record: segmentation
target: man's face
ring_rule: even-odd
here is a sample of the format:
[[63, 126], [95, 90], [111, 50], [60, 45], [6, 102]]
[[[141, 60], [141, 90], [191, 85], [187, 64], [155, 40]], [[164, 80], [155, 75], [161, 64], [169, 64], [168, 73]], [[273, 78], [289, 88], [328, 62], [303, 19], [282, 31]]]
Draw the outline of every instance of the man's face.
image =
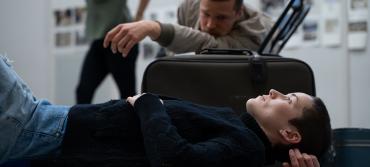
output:
[[216, 1], [210, 0], [201, 0], [200, 5], [200, 27], [201, 31], [206, 32], [216, 37], [223, 36], [227, 35], [232, 29], [235, 22], [239, 19], [240, 15], [240, 10], [238, 11], [235, 10], [234, 7], [235, 0]]
[[249, 99], [246, 104], [247, 110], [257, 121], [265, 127], [274, 129], [278, 129], [289, 125], [288, 121], [295, 118], [301, 117], [303, 113], [303, 108], [309, 108], [313, 106], [313, 98], [307, 94], [301, 93], [292, 93], [285, 95], [275, 90], [271, 89], [269, 95], [265, 95], [259, 96], [255, 98]]

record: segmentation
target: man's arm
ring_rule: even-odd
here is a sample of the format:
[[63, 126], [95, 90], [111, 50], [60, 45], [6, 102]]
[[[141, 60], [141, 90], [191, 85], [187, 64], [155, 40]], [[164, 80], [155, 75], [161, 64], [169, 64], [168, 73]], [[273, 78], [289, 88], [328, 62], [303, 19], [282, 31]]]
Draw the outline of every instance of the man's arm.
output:
[[215, 37], [205, 32], [185, 26], [180, 25], [168, 24], [161, 24], [161, 31], [160, 35], [155, 41], [164, 47], [176, 53], [194, 52], [198, 52], [206, 48], [244, 48], [253, 50], [257, 50], [262, 41], [263, 37], [260, 32], [246, 32], [245, 29], [239, 29], [237, 28], [225, 36]]
[[153, 40], [157, 41], [161, 45], [176, 53], [192, 52], [196, 52], [206, 48], [245, 48], [253, 50], [257, 50], [263, 38], [260, 34], [265, 32], [242, 32], [246, 29], [235, 30], [226, 36], [216, 38], [210, 34], [184, 26], [169, 24], [163, 24], [153, 21], [144, 20], [144, 21], [122, 24], [117, 26], [108, 32], [104, 40], [104, 47], [106, 48], [110, 45], [113, 52], [121, 52], [125, 56], [135, 44], [139, 42], [148, 36]]
[[251, 166], [262, 166], [264, 162], [263, 146], [252, 138], [246, 138], [242, 135], [237, 135], [237, 132], [230, 129], [213, 138], [203, 142], [197, 143], [190, 143], [185, 139], [181, 137], [177, 131], [176, 127], [172, 125], [171, 120], [159, 98], [150, 94], [145, 94], [140, 97], [136, 97], [126, 99], [132, 104], [134, 104], [135, 111], [138, 115], [140, 119], [146, 152], [148, 158], [152, 166], [162, 166], [166, 165], [171, 166], [225, 166], [226, 162], [230, 166], [244, 166], [247, 164]]

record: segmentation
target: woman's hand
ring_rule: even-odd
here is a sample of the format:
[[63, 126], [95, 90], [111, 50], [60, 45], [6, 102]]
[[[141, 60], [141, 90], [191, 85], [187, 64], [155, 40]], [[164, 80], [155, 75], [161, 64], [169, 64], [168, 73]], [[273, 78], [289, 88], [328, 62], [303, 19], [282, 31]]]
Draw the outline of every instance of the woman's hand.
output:
[[283, 167], [320, 167], [319, 161], [318, 160], [316, 156], [307, 154], [306, 153], [302, 153], [297, 149], [291, 149], [290, 151], [289, 149], [289, 154], [291, 162], [290, 164], [286, 162], [283, 163]]
[[138, 98], [145, 94], [145, 93], [141, 94], [138, 94], [132, 97], [127, 97], [126, 101], [132, 105], [130, 106], [134, 106], [135, 103]]
[[[145, 93], [141, 93], [143, 94], [139, 94], [132, 97], [127, 97], [126, 101], [132, 105], [130, 106], [134, 106], [134, 105], [137, 99], [141, 97], [141, 96], [147, 94]], [[162, 104], [163, 104], [163, 100], [159, 99]]]

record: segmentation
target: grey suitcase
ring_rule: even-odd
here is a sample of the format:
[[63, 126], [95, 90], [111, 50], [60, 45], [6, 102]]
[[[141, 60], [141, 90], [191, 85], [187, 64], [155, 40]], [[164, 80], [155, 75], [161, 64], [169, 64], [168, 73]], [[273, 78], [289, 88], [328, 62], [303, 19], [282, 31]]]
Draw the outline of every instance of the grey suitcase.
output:
[[[245, 100], [263, 94], [267, 94], [270, 89], [275, 89], [284, 93], [297, 92], [303, 92], [315, 96], [315, 85], [314, 76], [311, 68], [305, 62], [292, 58], [261, 56], [255, 53], [245, 52], [250, 55], [204, 55], [197, 55], [170, 57], [161, 58], [153, 62], [147, 67], [143, 77], [142, 88], [142, 92], [149, 92], [189, 100], [202, 104], [217, 106], [227, 106], [239, 111], [245, 110]], [[234, 51], [229, 53], [235, 54]]]

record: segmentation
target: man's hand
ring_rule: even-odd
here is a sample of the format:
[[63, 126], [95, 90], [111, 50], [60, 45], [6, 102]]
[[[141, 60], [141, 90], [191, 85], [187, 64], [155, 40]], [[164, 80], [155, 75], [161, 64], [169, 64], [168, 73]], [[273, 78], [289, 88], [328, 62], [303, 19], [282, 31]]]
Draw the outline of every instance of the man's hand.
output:
[[133, 46], [148, 36], [153, 40], [157, 39], [159, 37], [161, 29], [159, 23], [154, 21], [139, 21], [137, 22], [127, 23], [118, 25], [107, 33], [104, 40], [104, 47], [107, 48], [110, 44], [112, 52], [116, 54], [118, 50], [125, 57], [126, 57]]
[[305, 153], [300, 154], [302, 153], [297, 149], [291, 149], [290, 151], [289, 149], [289, 154], [291, 162], [291, 164], [290, 164], [286, 162], [283, 163], [283, 167], [320, 167], [319, 161], [318, 161], [317, 157], [313, 155], [309, 155]]

